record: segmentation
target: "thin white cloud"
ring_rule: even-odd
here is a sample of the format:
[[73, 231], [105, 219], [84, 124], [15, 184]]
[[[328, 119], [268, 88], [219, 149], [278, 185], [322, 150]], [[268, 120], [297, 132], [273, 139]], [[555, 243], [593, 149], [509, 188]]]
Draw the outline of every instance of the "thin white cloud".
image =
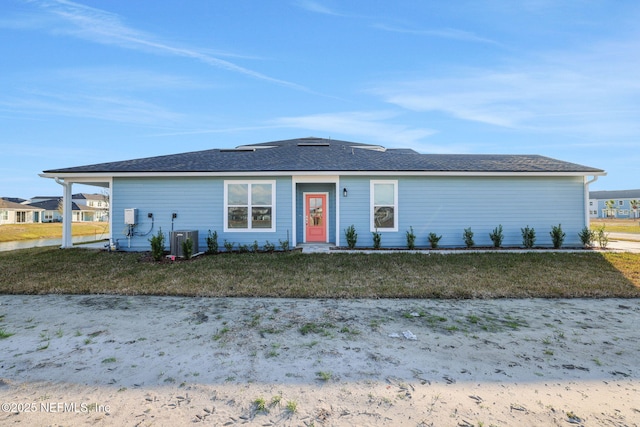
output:
[[[416, 112], [440, 112], [458, 119], [507, 128], [549, 132], [564, 132], [574, 134], [609, 135], [631, 135], [638, 132], [640, 109], [640, 84], [635, 73], [640, 67], [640, 57], [634, 53], [640, 51], [640, 41], [601, 44], [584, 52], [552, 52], [511, 61], [511, 65], [491, 68], [459, 69], [450, 73], [448, 77], [418, 79], [377, 84], [370, 91], [392, 104]], [[629, 52], [622, 55], [611, 52]]]
[[14, 94], [5, 93], [0, 96], [0, 113], [2, 117], [38, 120], [44, 115], [90, 118], [130, 124], [149, 125], [157, 126], [182, 122], [187, 117], [155, 102], [143, 98], [145, 92], [179, 91], [210, 89], [213, 85], [177, 75], [123, 67], [82, 67], [48, 70], [44, 72], [28, 72], [13, 77], [14, 85]]
[[384, 24], [377, 24], [373, 26], [375, 28], [386, 31], [399, 33], [441, 38], [469, 42], [499, 45], [499, 43], [488, 38], [482, 37], [474, 33], [462, 30], [451, 28], [420, 30], [403, 28]]
[[62, 21], [54, 23], [52, 29], [54, 33], [69, 35], [102, 44], [116, 45], [126, 49], [139, 50], [154, 53], [194, 59], [212, 66], [297, 90], [310, 91], [305, 87], [295, 83], [274, 78], [250, 69], [239, 66], [231, 62], [217, 58], [205, 50], [187, 47], [181, 47], [160, 41], [154, 36], [126, 25], [118, 15], [104, 10], [87, 6], [67, 0], [39, 0], [34, 1], [52, 15], [58, 17]]
[[328, 15], [339, 16], [344, 16], [340, 14], [322, 4], [315, 1], [309, 0], [302, 0], [295, 3], [300, 7], [308, 11], [315, 13]]
[[[285, 128], [302, 129], [307, 132], [331, 136], [343, 135], [347, 138], [352, 138], [356, 141], [376, 141], [386, 146], [391, 146], [441, 152], [443, 148], [425, 144], [422, 140], [437, 132], [426, 128], [413, 128], [403, 125], [396, 124], [389, 122], [399, 114], [385, 111], [383, 112], [351, 112], [314, 114], [302, 116], [295, 116], [281, 117], [265, 121], [263, 125], [249, 126], [241, 126], [229, 128], [223, 127], [169, 131], [155, 134], [151, 136], [170, 136], [248, 132]], [[457, 148], [448, 147], [446, 153]]]
[[19, 97], [7, 98], [0, 101], [0, 111], [5, 111], [14, 116], [55, 115], [69, 117], [79, 117], [142, 125], [163, 124], [182, 121], [184, 116], [148, 102], [122, 95], [86, 95], [71, 93], [34, 92]]
[[[94, 93], [106, 87], [111, 92], [118, 89], [122, 89], [128, 91], [142, 91], [150, 89], [157, 90], [195, 90], [213, 87], [212, 83], [199, 81], [179, 75], [165, 73], [147, 70], [124, 67], [80, 67], [76, 68], [64, 68], [46, 72], [46, 81], [59, 80], [58, 86], [68, 85], [72, 81], [74, 86], [83, 85], [89, 86]], [[31, 74], [26, 77], [36, 81], [42, 81], [44, 76]]]
[[385, 112], [345, 112], [343, 113], [336, 113], [316, 114], [303, 116], [283, 117], [268, 122], [276, 126], [303, 129], [320, 132], [330, 135], [340, 134], [360, 138], [369, 141], [377, 141], [384, 144], [407, 147], [421, 144], [421, 140], [435, 133], [433, 130], [424, 128], [413, 128], [388, 122], [398, 114], [397, 113]]
[[244, 132], [258, 131], [272, 129], [276, 129], [282, 126], [274, 125], [265, 125], [259, 126], [247, 126], [229, 127], [207, 128], [180, 130], [168, 130], [164, 132], [145, 135], [149, 137], [185, 136], [192, 135], [219, 134], [228, 134]]

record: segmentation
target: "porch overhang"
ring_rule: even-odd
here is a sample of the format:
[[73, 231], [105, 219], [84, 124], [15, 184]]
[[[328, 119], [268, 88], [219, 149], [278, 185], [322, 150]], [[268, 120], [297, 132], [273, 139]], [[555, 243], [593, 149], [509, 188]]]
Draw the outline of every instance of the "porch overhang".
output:
[[[62, 212], [62, 236], [61, 249], [64, 249], [73, 247], [72, 230], [72, 207], [73, 183], [85, 185], [96, 186], [104, 188], [111, 188], [112, 180], [110, 177], [99, 178], [95, 177], [71, 176], [61, 176], [57, 174], [43, 173], [39, 177], [54, 179], [54, 181], [63, 187]], [[110, 202], [109, 207], [109, 225], [111, 231], [113, 229], [111, 208], [112, 204]]]

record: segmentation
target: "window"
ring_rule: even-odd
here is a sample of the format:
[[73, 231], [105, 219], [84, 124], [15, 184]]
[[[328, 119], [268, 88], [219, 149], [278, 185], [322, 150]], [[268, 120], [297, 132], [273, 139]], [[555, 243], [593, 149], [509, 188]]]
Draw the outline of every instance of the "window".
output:
[[16, 223], [25, 223], [26, 221], [26, 212], [24, 211], [16, 211]]
[[2, 211], [0, 211], [0, 220], [7, 221], [8, 221], [8, 211], [4, 210]]
[[275, 224], [274, 220], [275, 212], [275, 181], [225, 181], [224, 194], [225, 202], [224, 219], [225, 223], [224, 228], [225, 231], [275, 231]]
[[398, 231], [398, 188], [397, 181], [389, 181], [375, 180], [370, 182], [371, 204], [371, 231]]

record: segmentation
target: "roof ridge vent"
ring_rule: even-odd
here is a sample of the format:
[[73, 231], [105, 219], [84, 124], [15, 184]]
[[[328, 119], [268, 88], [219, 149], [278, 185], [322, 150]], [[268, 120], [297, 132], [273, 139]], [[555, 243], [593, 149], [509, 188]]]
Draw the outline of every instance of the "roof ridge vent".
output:
[[264, 145], [243, 145], [233, 148], [225, 148], [218, 150], [221, 152], [254, 152], [258, 150], [263, 149], [276, 148], [276, 146], [270, 145], [272, 146]]
[[385, 152], [388, 150], [384, 147], [379, 145], [355, 145], [350, 147], [353, 149], [355, 148], [359, 149], [363, 149], [372, 151]]
[[[299, 142], [298, 141], [297, 146], [330, 146], [330, 143], [328, 142]], [[317, 140], [319, 141], [323, 141], [325, 140], [319, 139]]]
[[256, 151], [256, 147], [242, 146], [238, 146], [240, 147], [221, 149], [218, 151], [222, 152], [252, 152]]

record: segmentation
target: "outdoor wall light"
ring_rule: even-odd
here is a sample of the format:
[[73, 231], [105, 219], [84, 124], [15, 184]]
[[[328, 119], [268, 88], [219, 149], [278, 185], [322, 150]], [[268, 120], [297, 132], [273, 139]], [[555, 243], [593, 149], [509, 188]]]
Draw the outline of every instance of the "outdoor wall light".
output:
[[348, 194], [348, 192], [346, 188], [347, 187], [343, 188], [343, 197], [345, 197], [346, 198]]

